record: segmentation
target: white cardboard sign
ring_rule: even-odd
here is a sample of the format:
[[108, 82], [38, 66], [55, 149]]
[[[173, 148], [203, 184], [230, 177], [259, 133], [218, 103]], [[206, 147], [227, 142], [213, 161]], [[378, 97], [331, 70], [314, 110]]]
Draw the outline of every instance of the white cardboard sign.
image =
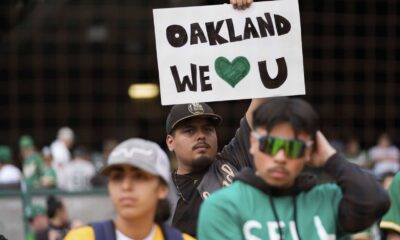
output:
[[162, 105], [166, 105], [197, 102], [205, 102], [278, 96], [285, 96], [305, 94], [304, 76], [299, 8], [297, 0], [281, 0], [252, 3], [247, 10], [236, 10], [230, 4], [206, 6], [177, 8], [153, 9], [161, 98]]

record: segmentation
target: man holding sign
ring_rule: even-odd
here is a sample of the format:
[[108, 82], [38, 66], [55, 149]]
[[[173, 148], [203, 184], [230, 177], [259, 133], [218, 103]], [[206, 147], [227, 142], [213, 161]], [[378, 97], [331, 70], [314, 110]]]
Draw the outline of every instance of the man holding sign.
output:
[[[300, 22], [298, 4], [296, 0], [283, 0], [280, 1], [257, 3], [245, 11], [237, 11], [227, 5], [163, 9], [153, 9], [160, 81], [161, 99], [163, 105], [180, 104], [174, 106], [169, 113], [166, 124], [166, 142], [170, 151], [175, 153], [178, 163], [178, 169], [171, 175], [179, 198], [173, 201], [173, 226], [196, 237], [196, 228], [200, 204], [213, 192], [232, 183], [234, 176], [242, 167], [254, 167], [252, 159], [248, 152], [253, 110], [263, 103], [266, 97], [281, 95], [296, 95], [305, 93], [301, 45]], [[216, 128], [223, 120], [206, 103], [191, 103], [230, 100], [235, 99], [253, 99], [233, 139], [218, 154]], [[230, 0], [234, 8], [242, 9], [248, 7], [252, 0]]]
[[214, 112], [210, 106], [204, 103], [199, 103], [175, 105], [171, 110], [166, 121], [166, 129], [167, 133], [166, 142], [170, 151], [174, 152], [178, 163], [178, 169], [172, 173], [172, 179], [174, 184], [179, 198], [173, 203], [173, 217], [172, 222], [173, 226], [186, 233], [196, 237], [196, 229], [199, 209], [202, 202], [213, 192], [225, 186], [230, 185], [237, 172], [244, 167], [253, 167], [254, 165], [251, 157], [248, 151], [249, 147], [249, 134], [251, 131], [252, 111], [265, 101], [265, 99], [253, 99], [247, 111], [245, 116], [240, 123], [240, 127], [229, 144], [224, 147], [220, 153], [217, 153], [217, 140], [216, 127], [222, 122], [222, 118]]

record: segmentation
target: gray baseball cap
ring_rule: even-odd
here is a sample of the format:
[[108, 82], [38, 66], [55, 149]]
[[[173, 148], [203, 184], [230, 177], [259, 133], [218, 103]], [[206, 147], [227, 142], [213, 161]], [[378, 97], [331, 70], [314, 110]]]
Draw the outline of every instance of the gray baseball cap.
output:
[[103, 169], [101, 169], [101, 174], [108, 175], [109, 172], [113, 167], [124, 164], [128, 164], [150, 173], [154, 175], [159, 176], [167, 183], [170, 183], [170, 163], [168, 158], [166, 154], [157, 143], [139, 138], [132, 138], [124, 141], [115, 147], [109, 156], [107, 163]]

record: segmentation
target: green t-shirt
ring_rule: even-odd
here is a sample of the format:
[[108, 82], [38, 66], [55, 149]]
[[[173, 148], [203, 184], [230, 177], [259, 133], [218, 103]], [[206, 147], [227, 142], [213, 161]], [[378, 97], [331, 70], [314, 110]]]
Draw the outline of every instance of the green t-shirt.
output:
[[23, 171], [26, 183], [28, 187], [33, 188], [40, 187], [40, 184], [41, 178], [43, 174], [45, 165], [43, 160], [41, 156], [38, 154], [34, 153], [25, 159], [23, 163]]
[[51, 167], [45, 165], [43, 168], [43, 170], [41, 178], [41, 185], [44, 187], [56, 187], [57, 183], [57, 176], [55, 170]]
[[395, 175], [395, 176], [391, 184], [390, 185], [388, 190], [391, 202], [391, 206], [388, 212], [384, 215], [380, 224], [380, 228], [387, 230], [391, 230], [396, 232], [400, 234], [400, 172]]
[[[198, 239], [210, 240], [214, 239], [247, 240], [274, 240], [279, 239], [279, 230], [277, 222], [267, 194], [248, 184], [240, 181], [235, 181], [231, 186], [218, 191], [209, 197], [203, 204], [200, 211], [198, 230]], [[301, 239], [313, 240], [328, 239], [344, 239], [348, 236], [340, 231], [340, 227], [338, 221], [338, 208], [342, 195], [341, 189], [335, 184], [323, 184], [315, 187], [308, 191], [298, 194], [296, 198], [296, 220], [292, 196], [272, 197], [281, 229], [285, 240], [293, 240], [298, 239], [296, 224]]]

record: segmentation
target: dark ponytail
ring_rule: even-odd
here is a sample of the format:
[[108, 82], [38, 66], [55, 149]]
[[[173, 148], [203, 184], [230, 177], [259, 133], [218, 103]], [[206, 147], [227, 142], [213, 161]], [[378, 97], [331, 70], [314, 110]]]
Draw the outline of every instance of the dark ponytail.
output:
[[[155, 222], [159, 224], [161, 224], [167, 221], [170, 217], [171, 216], [170, 203], [167, 197], [166, 199], [162, 199], [158, 200], [158, 201], [155, 218]], [[168, 183], [166, 183], [160, 176], [160, 182], [164, 187], [168, 188]]]
[[168, 199], [163, 199], [158, 201], [158, 204], [155, 217], [155, 222], [159, 224], [161, 224], [167, 221], [169, 218], [171, 214], [170, 208], [170, 204]]

